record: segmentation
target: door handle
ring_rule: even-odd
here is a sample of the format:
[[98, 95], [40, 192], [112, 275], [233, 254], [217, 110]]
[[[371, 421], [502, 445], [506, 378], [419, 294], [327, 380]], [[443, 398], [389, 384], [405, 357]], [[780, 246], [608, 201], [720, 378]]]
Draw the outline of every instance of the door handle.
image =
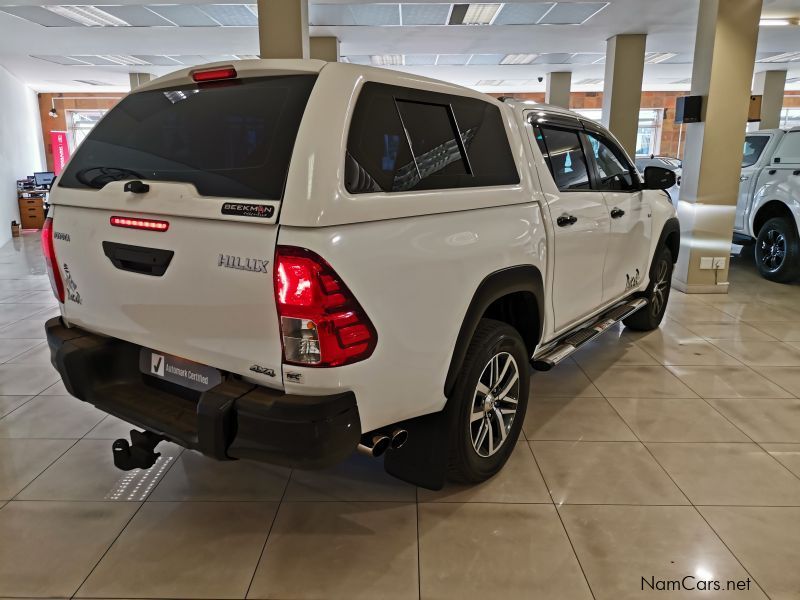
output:
[[577, 222], [577, 217], [570, 215], [562, 215], [557, 218], [556, 222], [559, 227], [565, 227], [573, 225]]
[[797, 176], [800, 175], [800, 170], [794, 170], [793, 173], [793, 175]]
[[775, 175], [777, 171], [776, 169], [770, 169], [768, 172], [769, 175]]
[[749, 176], [745, 175], [741, 175], [740, 178], [740, 182], [743, 182], [749, 179]]
[[625, 211], [616, 207], [610, 211], [610, 215], [612, 219], [617, 219], [622, 217], [625, 213]]

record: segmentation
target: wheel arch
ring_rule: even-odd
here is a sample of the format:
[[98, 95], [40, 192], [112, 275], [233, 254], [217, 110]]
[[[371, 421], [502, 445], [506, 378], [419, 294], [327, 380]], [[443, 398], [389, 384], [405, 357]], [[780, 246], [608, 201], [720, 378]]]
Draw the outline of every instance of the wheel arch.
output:
[[489, 274], [478, 286], [467, 309], [460, 328], [445, 381], [444, 389], [445, 395], [449, 398], [466, 355], [468, 346], [482, 318], [490, 318], [507, 323], [519, 332], [531, 357], [542, 334], [544, 310], [544, 290], [542, 272], [534, 265], [520, 265], [502, 269]]
[[655, 246], [653, 259], [658, 248], [665, 246], [669, 249], [672, 255], [673, 264], [677, 262], [680, 249], [680, 225], [677, 217], [671, 217], [665, 221], [657, 245]]
[[753, 237], [757, 238], [760, 231], [764, 224], [769, 220], [773, 218], [786, 218], [797, 227], [794, 214], [789, 206], [781, 200], [774, 199], [768, 201], [759, 207], [754, 216], [752, 229]]

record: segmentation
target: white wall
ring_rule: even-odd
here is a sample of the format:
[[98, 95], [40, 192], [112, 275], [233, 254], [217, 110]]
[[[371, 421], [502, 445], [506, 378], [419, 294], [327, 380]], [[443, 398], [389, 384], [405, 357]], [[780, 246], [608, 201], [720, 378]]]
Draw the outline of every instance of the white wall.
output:
[[16, 180], [44, 169], [44, 152], [37, 97], [36, 93], [21, 82], [0, 66], [0, 245], [5, 244], [11, 236], [11, 220], [19, 221], [19, 214], [16, 189]]

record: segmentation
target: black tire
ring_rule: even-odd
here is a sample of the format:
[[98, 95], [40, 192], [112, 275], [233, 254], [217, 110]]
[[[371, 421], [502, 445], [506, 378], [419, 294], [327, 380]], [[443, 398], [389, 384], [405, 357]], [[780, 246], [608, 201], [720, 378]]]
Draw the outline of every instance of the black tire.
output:
[[789, 283], [800, 279], [800, 240], [796, 227], [789, 219], [778, 217], [768, 220], [759, 231], [755, 246], [755, 256], [756, 266], [761, 276], [768, 280], [781, 283]]
[[663, 246], [656, 250], [650, 270], [650, 283], [643, 296], [648, 299], [648, 305], [623, 320], [623, 324], [630, 329], [638, 331], [649, 331], [657, 329], [664, 317], [670, 293], [672, 272], [674, 264], [671, 251]]
[[[525, 345], [518, 332], [506, 323], [482, 318], [471, 341], [450, 400], [455, 403], [456, 416], [453, 422], [455, 430], [450, 433], [449, 463], [448, 474], [450, 479], [467, 483], [478, 483], [491, 477], [501, 469], [513, 450], [520, 433], [526, 411], [529, 392], [529, 360]], [[480, 385], [489, 389], [493, 373], [498, 376], [488, 395], [479, 390]], [[505, 398], [499, 393], [508, 386], [509, 390]], [[484, 415], [473, 421], [472, 414], [479, 415], [481, 410]], [[516, 369], [516, 382], [512, 382], [513, 376], [512, 369]], [[486, 428], [481, 441], [480, 427]], [[507, 433], [503, 439], [500, 427]], [[494, 390], [497, 400], [490, 394]], [[502, 438], [498, 444], [494, 438]], [[514, 409], [514, 414], [505, 412]]]

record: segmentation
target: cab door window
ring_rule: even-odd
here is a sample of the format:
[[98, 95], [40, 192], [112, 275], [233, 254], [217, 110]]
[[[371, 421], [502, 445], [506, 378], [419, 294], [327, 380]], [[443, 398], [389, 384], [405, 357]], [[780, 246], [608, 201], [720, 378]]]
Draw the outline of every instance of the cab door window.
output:
[[604, 191], [634, 191], [639, 189], [639, 178], [635, 176], [632, 168], [621, 149], [609, 140], [592, 132], [587, 132], [587, 137], [596, 169], [597, 177], [595, 188]]

